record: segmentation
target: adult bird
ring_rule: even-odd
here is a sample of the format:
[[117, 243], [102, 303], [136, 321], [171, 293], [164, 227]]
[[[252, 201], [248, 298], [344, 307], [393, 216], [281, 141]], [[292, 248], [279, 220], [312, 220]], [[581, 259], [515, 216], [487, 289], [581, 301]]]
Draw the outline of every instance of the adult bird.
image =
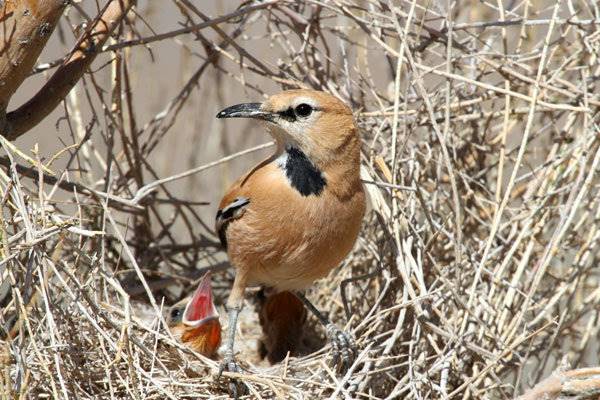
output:
[[263, 285], [278, 291], [294, 291], [311, 312], [325, 325], [328, 338], [332, 341], [335, 361], [342, 360], [346, 365], [352, 357], [352, 338], [333, 324], [308, 301], [301, 292], [316, 280], [325, 276], [343, 260], [351, 250], [357, 238], [365, 210], [365, 196], [360, 178], [360, 140], [351, 109], [337, 98], [324, 92], [311, 90], [290, 90], [271, 96], [263, 103], [250, 103], [234, 105], [219, 112], [216, 118], [251, 118], [265, 121], [269, 132], [276, 142], [276, 151], [237, 180], [223, 197], [216, 218], [216, 230], [237, 273], [227, 302], [229, 325], [222, 370], [240, 371], [234, 359], [233, 348], [237, 318], [242, 307], [245, 288], [250, 285]]
[[207, 272], [201, 279], [193, 296], [185, 298], [172, 306], [167, 310], [166, 321], [173, 335], [183, 343], [199, 353], [209, 357], [215, 357], [218, 349], [221, 343], [221, 325], [219, 319], [219, 315], [214, 305], [212, 297], [211, 282], [210, 272]]

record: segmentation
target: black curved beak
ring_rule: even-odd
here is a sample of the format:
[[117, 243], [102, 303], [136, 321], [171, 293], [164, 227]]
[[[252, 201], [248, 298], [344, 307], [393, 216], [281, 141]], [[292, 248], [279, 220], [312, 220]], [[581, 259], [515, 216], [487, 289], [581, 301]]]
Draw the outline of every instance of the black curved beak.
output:
[[269, 121], [273, 121], [274, 116], [272, 113], [261, 110], [261, 103], [244, 103], [231, 106], [220, 111], [216, 116], [218, 119], [225, 118], [251, 118], [264, 120]]

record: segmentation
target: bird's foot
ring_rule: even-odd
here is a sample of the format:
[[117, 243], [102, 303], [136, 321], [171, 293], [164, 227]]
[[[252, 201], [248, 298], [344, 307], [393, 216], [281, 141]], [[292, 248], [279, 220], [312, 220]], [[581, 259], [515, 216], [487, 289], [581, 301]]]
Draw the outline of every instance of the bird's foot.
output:
[[[224, 371], [242, 374], [242, 370], [232, 355], [226, 355], [221, 362], [217, 376], [217, 382], [221, 377]], [[237, 378], [233, 378], [229, 377], [229, 394], [235, 399], [237, 399], [241, 396], [247, 394], [247, 389], [243, 382]]]
[[333, 364], [341, 367], [342, 371], [346, 371], [350, 366], [354, 359], [356, 350], [354, 340], [350, 334], [340, 329], [334, 324], [331, 323], [327, 325], [326, 330], [327, 336], [332, 345], [333, 359]]

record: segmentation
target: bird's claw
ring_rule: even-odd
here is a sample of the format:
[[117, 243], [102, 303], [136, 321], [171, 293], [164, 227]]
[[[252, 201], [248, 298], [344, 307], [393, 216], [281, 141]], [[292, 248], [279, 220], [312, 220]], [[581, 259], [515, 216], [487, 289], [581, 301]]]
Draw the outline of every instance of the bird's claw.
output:
[[[220, 365], [219, 369], [216, 380], [219, 381], [224, 371], [236, 373], [242, 373], [242, 369], [240, 367], [237, 363], [232, 355], [226, 355]], [[246, 394], [247, 392], [245, 385], [237, 378], [230, 378], [228, 386], [230, 394], [234, 399], [238, 399], [242, 395]]]
[[335, 325], [330, 323], [326, 328], [327, 336], [332, 345], [333, 359], [334, 365], [340, 366], [343, 371], [347, 370], [350, 366], [355, 356], [355, 345], [354, 340], [350, 334], [342, 330]]
[[219, 367], [219, 370], [217, 375], [217, 379], [218, 381], [221, 377], [223, 372], [225, 371], [237, 373], [242, 373], [241, 369], [235, 360], [233, 356], [229, 355], [231, 356], [225, 356]]

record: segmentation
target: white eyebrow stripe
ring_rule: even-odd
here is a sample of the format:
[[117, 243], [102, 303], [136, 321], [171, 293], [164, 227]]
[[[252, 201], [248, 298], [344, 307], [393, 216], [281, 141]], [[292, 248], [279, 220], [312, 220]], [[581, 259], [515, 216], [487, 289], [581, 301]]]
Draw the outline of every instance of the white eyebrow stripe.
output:
[[299, 105], [304, 103], [309, 105], [314, 109], [318, 108], [318, 105], [314, 98], [301, 96], [294, 99], [292, 105], [294, 108], [298, 106]]

